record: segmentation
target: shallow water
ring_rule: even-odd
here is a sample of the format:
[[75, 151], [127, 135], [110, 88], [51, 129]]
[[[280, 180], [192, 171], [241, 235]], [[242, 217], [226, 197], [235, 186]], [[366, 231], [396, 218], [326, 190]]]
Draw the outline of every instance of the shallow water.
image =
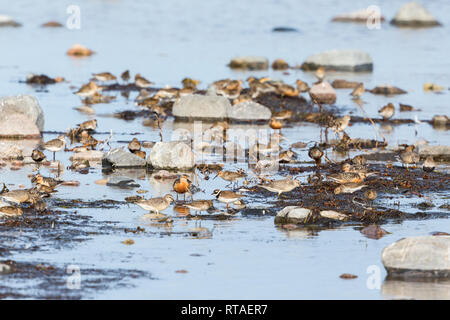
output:
[[[65, 22], [67, 6], [73, 2], [27, 1], [8, 2], [1, 0], [3, 13], [24, 24], [21, 28], [0, 28], [0, 36], [7, 50], [0, 50], [0, 95], [33, 94], [45, 112], [45, 131], [63, 131], [95, 116], [83, 115], [74, 110], [82, 102], [73, 92], [95, 72], [109, 71], [117, 75], [129, 68], [133, 74], [139, 72], [159, 86], [180, 86], [180, 80], [187, 76], [201, 80], [200, 89], [217, 79], [268, 75], [293, 84], [297, 78], [313, 83], [314, 75], [298, 70], [291, 70], [288, 75], [270, 70], [262, 72], [234, 72], [225, 65], [236, 55], [262, 55], [269, 59], [282, 58], [292, 65], [300, 64], [311, 54], [335, 48], [353, 48], [368, 51], [374, 60], [374, 73], [357, 74], [349, 73], [329, 75], [329, 80], [340, 78], [363, 81], [367, 89], [386, 82], [406, 90], [409, 94], [389, 97], [365, 94], [363, 107], [370, 116], [376, 117], [378, 109], [389, 102], [410, 104], [422, 111], [397, 113], [395, 117], [428, 120], [435, 114], [448, 114], [448, 90], [440, 94], [423, 92], [423, 83], [432, 82], [448, 87], [450, 82], [447, 33], [450, 4], [446, 0], [427, 2], [427, 9], [445, 25], [439, 28], [412, 30], [395, 28], [385, 21], [379, 30], [370, 30], [364, 25], [329, 22], [334, 15], [377, 4], [388, 21], [404, 1], [361, 1], [356, 9], [349, 1], [314, 1], [302, 3], [295, 1], [226, 1], [153, 2], [147, 1], [79, 1], [81, 12], [81, 30], [39, 28], [40, 24], [50, 20]], [[433, 231], [449, 231], [449, 219], [434, 219], [383, 225], [390, 234], [378, 240], [367, 239], [351, 226], [311, 233], [298, 230], [284, 231], [274, 227], [273, 216], [244, 216], [239, 214], [231, 221], [202, 221], [200, 225], [212, 231], [212, 237], [203, 240], [190, 236], [185, 231], [195, 227], [196, 222], [176, 219], [170, 234], [141, 220], [143, 210], [133, 204], [122, 204], [115, 208], [76, 209], [77, 215], [90, 217], [92, 229], [112, 221], [112, 231], [86, 237], [83, 241], [59, 248], [47, 244], [37, 236], [32, 243], [49, 249], [17, 251], [8, 259], [47, 263], [63, 269], [72, 264], [81, 267], [82, 287], [67, 297], [140, 299], [151, 298], [203, 299], [208, 298], [327, 299], [448, 298], [444, 290], [433, 289], [434, 284], [405, 285], [383, 280], [386, 274], [380, 260], [382, 248], [403, 237], [428, 234]], [[110, 116], [115, 112], [133, 108], [134, 92], [127, 101], [117, 93], [116, 102], [94, 106], [100, 132], [114, 131], [113, 147], [136, 136], [139, 140], [158, 141], [159, 131], [142, 125], [143, 118], [125, 122]], [[93, 182], [105, 176], [98, 165], [84, 175], [65, 170], [62, 179], [81, 181], [81, 187], [61, 187], [57, 195], [60, 199], [114, 199], [122, 201], [136, 192], [97, 185]], [[382, 129], [390, 145], [425, 139], [431, 144], [448, 144], [450, 133], [421, 124], [415, 137], [414, 125], [400, 125]], [[83, 270], [91, 268], [110, 270], [136, 270], [148, 272], [151, 276], [126, 279], [126, 284], [92, 291], [84, 287]], [[289, 142], [318, 140], [320, 128], [307, 122], [282, 129]], [[143, 171], [120, 173], [132, 177], [147, 191], [146, 197], [162, 195], [170, 190], [170, 183], [160, 184]], [[64, 77], [71, 82], [49, 86], [43, 91], [19, 82], [30, 72]], [[28, 185], [32, 165], [18, 171], [0, 169], [3, 182]], [[349, 97], [350, 90], [339, 90], [336, 106], [341, 112], [363, 113]], [[87, 59], [72, 59], [64, 53], [75, 43], [80, 43], [98, 52]], [[346, 131], [352, 137], [373, 138], [374, 132], [369, 124], [355, 124]], [[199, 183], [204, 192], [196, 193], [195, 198], [210, 198], [212, 189], [225, 187], [225, 183], [217, 179]], [[370, 289], [367, 283], [371, 275], [366, 271], [372, 264], [380, 268], [380, 287]], [[13, 290], [21, 291], [36, 287], [40, 278], [26, 283], [8, 283]], [[173, 129], [180, 127], [170, 119], [163, 124], [164, 140], [170, 139]], [[271, 29], [277, 26], [298, 27], [299, 33], [272, 33]], [[124, 234], [123, 228], [134, 229], [138, 226], [146, 228], [146, 234]], [[69, 153], [58, 153], [57, 157], [66, 167], [70, 164]], [[338, 277], [342, 272], [359, 275], [356, 280], [343, 280]], [[409, 199], [402, 202], [402, 210], [414, 212]], [[437, 206], [449, 200], [441, 200], [443, 195], [430, 195]], [[33, 288], [31, 297], [45, 297], [47, 293]], [[129, 238], [134, 239], [135, 245], [125, 246], [119, 242]], [[305, 150], [298, 150], [300, 161], [308, 160]], [[254, 202], [248, 205], [261, 207], [263, 203]], [[45, 141], [56, 136], [45, 133]], [[64, 288], [52, 288], [56, 295]], [[379, 199], [392, 205], [395, 200]], [[339, 155], [331, 154], [330, 159], [338, 159]], [[109, 135], [95, 135], [102, 140]], [[189, 273], [175, 273], [183, 268]], [[170, 209], [166, 213], [177, 214]]]

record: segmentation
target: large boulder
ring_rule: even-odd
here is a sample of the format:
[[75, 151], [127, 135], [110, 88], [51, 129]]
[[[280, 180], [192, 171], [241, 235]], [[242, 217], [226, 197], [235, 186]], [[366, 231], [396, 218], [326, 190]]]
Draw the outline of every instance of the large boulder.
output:
[[115, 148], [105, 154], [102, 160], [102, 165], [105, 167], [123, 168], [132, 167], [146, 167], [147, 163], [145, 159], [143, 159], [138, 156], [134, 154], [119, 148]]
[[316, 84], [310, 89], [309, 94], [312, 100], [314, 100], [321, 104], [332, 104], [336, 102], [336, 92], [334, 88], [327, 82], [323, 82]]
[[186, 143], [178, 141], [172, 141], [170, 142], [159, 142], [154, 145], [149, 156], [149, 162], [153, 168], [158, 169], [192, 169], [194, 166], [194, 155], [190, 147]]
[[7, 121], [6, 119], [0, 122], [0, 138], [6, 138], [10, 139], [14, 138], [19, 139], [33, 139], [40, 138], [41, 134], [39, 129], [33, 121], [29, 119], [26, 115], [18, 113], [13, 113], [7, 116]]
[[241, 57], [236, 57], [231, 60], [229, 64], [229, 67], [233, 69], [237, 69], [258, 70], [264, 70], [268, 69], [268, 65], [269, 65], [268, 59], [264, 57], [252, 56], [239, 56]]
[[13, 18], [5, 15], [0, 15], [0, 27], [9, 27], [7, 26], [13, 27], [17, 27], [21, 26], [21, 24], [13, 20]]
[[437, 159], [446, 161], [450, 161], [450, 146], [442, 145], [431, 145], [421, 144], [417, 147], [419, 155], [423, 158], [425, 158], [428, 156], [433, 156], [434, 159]]
[[172, 112], [175, 117], [186, 118], [227, 118], [227, 110], [232, 106], [227, 98], [222, 96], [206, 95], [186, 95], [188, 96], [183, 96], [175, 103], [173, 107]]
[[228, 112], [228, 118], [238, 120], [269, 120], [272, 114], [270, 109], [265, 106], [255, 102], [251, 101], [245, 101], [229, 107]]
[[[28, 95], [21, 95], [17, 96], [6, 97], [0, 98], [0, 126], [2, 126], [8, 122], [11, 121], [11, 117], [15, 117], [16, 120], [18, 115], [22, 115], [26, 117], [37, 126], [38, 130], [42, 131], [44, 128], [44, 115], [42, 110], [36, 98], [32, 96]], [[24, 131], [26, 126], [20, 125]]]
[[450, 251], [450, 236], [420, 236], [418, 237], [404, 238], [384, 248], [382, 252], [382, 262], [389, 275], [394, 277], [411, 278], [450, 277], [450, 261], [449, 257]]
[[315, 70], [322, 66], [327, 70], [361, 72], [373, 71], [373, 61], [369, 54], [365, 52], [356, 50], [330, 50], [308, 57], [301, 67], [304, 70]]
[[416, 2], [408, 2], [401, 7], [394, 18], [391, 20], [391, 24], [399, 26], [410, 27], [425, 27], [438, 26], [442, 24], [436, 20], [422, 5]]

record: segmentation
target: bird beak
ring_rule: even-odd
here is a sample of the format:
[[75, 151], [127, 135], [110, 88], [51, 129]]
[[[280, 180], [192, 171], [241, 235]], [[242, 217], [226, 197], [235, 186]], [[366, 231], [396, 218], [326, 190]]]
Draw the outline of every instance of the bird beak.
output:
[[219, 173], [217, 173], [213, 178], [213, 180], [217, 177]]

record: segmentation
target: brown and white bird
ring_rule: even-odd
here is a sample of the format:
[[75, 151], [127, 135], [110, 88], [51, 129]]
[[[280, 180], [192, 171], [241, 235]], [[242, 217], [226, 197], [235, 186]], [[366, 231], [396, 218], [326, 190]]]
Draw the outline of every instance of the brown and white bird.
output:
[[351, 194], [362, 189], [363, 188], [368, 186], [366, 185], [365, 185], [357, 183], [346, 183], [340, 185], [334, 189], [334, 194], [342, 194], [349, 193]]
[[368, 190], [364, 193], [364, 195], [365, 199], [373, 203], [373, 202], [377, 197], [377, 193], [374, 189], [370, 189]]
[[141, 145], [138, 139], [137, 138], [133, 138], [131, 142], [128, 144], [128, 148], [130, 152], [134, 153], [141, 150]]
[[238, 193], [232, 192], [234, 191], [222, 190], [217, 189], [213, 191], [212, 195], [213, 195], [221, 202], [226, 203], [227, 209], [229, 208], [229, 204], [245, 196], [243, 195]]
[[45, 159], [45, 156], [43, 152], [37, 149], [34, 149], [32, 152], [31, 157], [35, 162], [40, 163]]
[[335, 119], [332, 123], [332, 127], [331, 128], [335, 133], [336, 134], [345, 130], [349, 124], [351, 118], [348, 114], [343, 117]]
[[408, 166], [411, 164], [415, 164], [419, 162], [420, 161], [420, 157], [419, 154], [414, 151], [415, 147], [414, 145], [408, 145], [400, 154], [400, 159], [402, 163], [402, 164], [406, 164], [406, 168], [408, 169]]
[[101, 89], [95, 82], [91, 81], [87, 84], [84, 84], [75, 94], [82, 97], [89, 97], [93, 95], [99, 91]]
[[316, 145], [315, 145], [308, 150], [308, 156], [315, 161], [316, 165], [319, 166], [320, 166], [321, 162], [321, 158], [323, 157], [324, 153], [321, 149], [321, 148]]
[[141, 74], [136, 74], [135, 77], [135, 85], [140, 88], [146, 88], [150, 87], [153, 83], [149, 81], [145, 78], [140, 75]]
[[97, 125], [98, 123], [96, 119], [92, 119], [84, 122], [78, 125], [80, 130], [84, 130], [93, 131], [97, 128]]
[[99, 73], [93, 74], [94, 79], [100, 81], [105, 82], [115, 80], [117, 79], [116, 76], [115, 76], [109, 72], [101, 72], [103, 73]]
[[433, 157], [434, 156], [427, 156], [423, 164], [423, 170], [426, 172], [432, 172], [435, 168], [435, 163]]
[[233, 171], [224, 171], [220, 170], [222, 171], [218, 171], [217, 175], [213, 178], [219, 177], [226, 181], [230, 182], [230, 184], [239, 180], [245, 177], [246, 175], [244, 171], [243, 170]]
[[393, 104], [392, 103], [388, 103], [387, 105], [381, 108], [378, 112], [383, 118], [383, 120], [387, 120], [391, 118], [394, 114], [395, 112], [395, 108]]
[[130, 75], [129, 70], [124, 71], [121, 75], [121, 79], [125, 82], [128, 82], [130, 78]]
[[354, 98], [354, 99], [358, 99], [364, 94], [365, 90], [364, 85], [363, 83], [359, 83], [358, 86], [355, 87], [351, 94]]
[[325, 67], [321, 66], [316, 70], [315, 75], [317, 77], [318, 81], [317, 83], [321, 83], [325, 77], [326, 73]]
[[213, 205], [213, 201], [211, 200], [197, 200], [186, 204], [184, 204], [184, 206], [192, 210], [201, 212], [209, 210]]
[[62, 135], [60, 135], [57, 139], [53, 139], [49, 141], [47, 141], [44, 145], [44, 149], [49, 151], [53, 152], [53, 162], [55, 159], [55, 153], [60, 151], [64, 149], [66, 143], [65, 141], [65, 137]]
[[292, 179], [292, 177], [287, 177], [287, 178], [279, 180], [270, 181], [269, 183], [259, 185], [259, 187], [261, 187], [271, 192], [277, 193], [279, 198], [282, 193], [289, 192], [296, 188], [301, 186], [301, 182], [296, 179]]
[[151, 212], [154, 212], [158, 214], [162, 211], [168, 208], [173, 201], [174, 203], [174, 199], [172, 195], [168, 194], [167, 194], [163, 197], [152, 198], [147, 200], [143, 199], [144, 200], [139, 200], [135, 203], [142, 208]]
[[44, 177], [40, 174], [39, 173], [35, 175], [31, 180], [32, 183], [39, 184], [50, 188], [53, 189], [57, 186], [64, 182], [63, 181], [58, 179], [56, 179], [49, 177]]

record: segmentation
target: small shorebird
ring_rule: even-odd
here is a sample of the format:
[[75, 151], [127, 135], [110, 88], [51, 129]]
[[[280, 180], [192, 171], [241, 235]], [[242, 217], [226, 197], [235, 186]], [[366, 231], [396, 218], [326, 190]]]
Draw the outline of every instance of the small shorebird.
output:
[[135, 85], [140, 88], [146, 88], [150, 87], [153, 83], [149, 81], [145, 78], [140, 75], [141, 74], [136, 74], [135, 77]]
[[133, 152], [134, 154], [143, 159], [146, 159], [146, 152], [145, 152], [141, 150], [136, 150], [138, 151]]
[[383, 118], [383, 120], [387, 120], [391, 118], [394, 114], [395, 112], [395, 108], [393, 104], [392, 103], [388, 103], [387, 105], [381, 108], [378, 112]]
[[173, 185], [173, 189], [177, 194], [177, 200], [178, 198], [178, 194], [183, 194], [185, 201], [185, 194], [187, 193], [191, 194], [191, 200], [192, 198], [192, 194], [190, 189], [192, 182], [190, 181], [188, 176], [184, 175], [182, 175], [174, 181]]
[[201, 81], [190, 78], [185, 78], [180, 82], [182, 82], [183, 88], [185, 88], [196, 89], [198, 84], [201, 83], [199, 82]]
[[426, 172], [432, 172], [435, 168], [435, 163], [433, 157], [434, 156], [428, 156], [425, 160], [423, 164], [423, 170]]
[[50, 188], [53, 189], [57, 186], [64, 182], [63, 181], [49, 177], [44, 177], [40, 174], [38, 172], [31, 180], [31, 182], [37, 184], [45, 186]]
[[45, 156], [43, 152], [37, 149], [34, 149], [32, 152], [31, 157], [33, 160], [34, 161], [38, 163], [42, 162], [45, 158]]
[[14, 217], [21, 216], [23, 213], [22, 209], [20, 207], [8, 206], [3, 206], [1, 207], [0, 208], [0, 217]]
[[358, 99], [364, 94], [365, 90], [363, 83], [359, 83], [358, 86], [355, 87], [351, 94], [354, 98], [354, 99]]
[[244, 178], [246, 175], [244, 171], [240, 169], [241, 170], [235, 171], [218, 171], [217, 175], [213, 178], [215, 178], [218, 176], [224, 180], [225, 180], [231, 183], [236, 182], [240, 179]]
[[60, 135], [57, 139], [53, 139], [49, 141], [44, 144], [44, 149], [49, 151], [53, 152], [53, 162], [55, 159], [55, 152], [58, 152], [65, 148], [65, 137], [62, 135]]
[[292, 150], [281, 151], [278, 157], [278, 161], [282, 163], [289, 163], [294, 159], [296, 155], [295, 154]]
[[213, 201], [211, 200], [197, 200], [186, 204], [184, 204], [184, 206], [192, 210], [202, 212], [202, 211], [206, 211], [212, 207], [213, 205]]
[[345, 172], [352, 172], [368, 174], [368, 170], [365, 166], [361, 165], [353, 165], [349, 163], [344, 163], [341, 167], [342, 171]]
[[117, 79], [117, 77], [113, 75], [109, 72], [101, 72], [103, 73], [99, 73], [93, 74], [94, 79], [100, 81], [105, 82], [115, 80]]
[[147, 200], [143, 199], [144, 200], [139, 200], [135, 203], [142, 208], [151, 212], [155, 212], [158, 214], [162, 211], [168, 208], [173, 201], [174, 203], [174, 199], [172, 195], [168, 194], [167, 194], [163, 197], [152, 198]]
[[92, 119], [84, 122], [78, 125], [80, 130], [84, 130], [93, 131], [97, 128], [97, 121], [96, 119]]
[[26, 203], [33, 203], [37, 201], [38, 197], [37, 195], [29, 191], [31, 190], [22, 189], [18, 189], [16, 190], [6, 191], [1, 193], [0, 196], [3, 200], [17, 204]]
[[364, 194], [365, 199], [371, 202], [372, 204], [373, 202], [377, 197], [377, 192], [375, 190], [371, 189], [367, 190]]
[[363, 155], [360, 155], [356, 156], [351, 160], [354, 165], [365, 165], [367, 161], [367, 160]]
[[274, 112], [273, 115], [272, 119], [281, 120], [285, 120], [291, 118], [293, 114], [293, 111], [291, 110], [283, 110], [279, 112]]
[[124, 71], [121, 75], [121, 79], [125, 82], [128, 82], [130, 78], [130, 75], [129, 70]]
[[141, 145], [138, 139], [137, 138], [133, 138], [133, 140], [128, 144], [128, 148], [130, 152], [134, 153], [141, 150]]
[[321, 83], [325, 77], [326, 73], [325, 67], [321, 66], [316, 70], [315, 75], [317, 77], [318, 81], [317, 83]]
[[292, 86], [282, 83], [278, 84], [277, 83], [276, 89], [277, 87], [277, 92], [280, 96], [284, 97], [286, 96], [291, 97], [295, 97], [299, 95], [300, 91]]
[[213, 195], [221, 202], [226, 203], [227, 209], [229, 209], [229, 204], [235, 201], [236, 201], [242, 197], [244, 197], [244, 195], [231, 191], [225, 190], [222, 191], [218, 189], [217, 189], [211, 194]]
[[271, 192], [277, 193], [278, 194], [277, 198], [279, 198], [282, 193], [289, 192], [296, 188], [301, 186], [301, 182], [295, 179], [292, 179], [292, 177], [287, 177], [287, 178], [279, 180], [270, 181], [269, 183], [260, 185], [259, 186]]
[[349, 193], [351, 194], [362, 189], [363, 188], [368, 186], [366, 185], [362, 185], [358, 183], [344, 183], [346, 184], [342, 184], [334, 189], [334, 194]]
[[316, 144], [315, 146], [311, 147], [308, 152], [308, 156], [314, 160], [317, 166], [320, 166], [321, 162], [321, 158], [323, 157], [324, 153]]
[[310, 88], [307, 83], [302, 81], [303, 80], [297, 80], [296, 83], [297, 89], [301, 92], [306, 92], [310, 90]]
[[93, 95], [99, 91], [100, 89], [100, 88], [95, 82], [91, 81], [87, 84], [85, 84], [76, 92], [74, 93], [76, 94], [83, 97], [89, 97]]
[[405, 148], [405, 150], [400, 153], [400, 159], [402, 163], [402, 164], [406, 164], [406, 168], [408, 169], [409, 164], [414, 164], [419, 162], [420, 161], [420, 157], [418, 153], [414, 152], [415, 147], [414, 145], [410, 145]]
[[331, 129], [337, 134], [340, 132], [344, 131], [347, 127], [351, 119], [352, 118], [348, 115], [343, 116], [345, 117], [338, 118], [333, 121]]
[[269, 122], [269, 126], [274, 130], [280, 130], [280, 133], [283, 126], [283, 125], [282, 121], [275, 119], [277, 118], [272, 117]]
[[343, 173], [339, 173], [326, 176], [329, 179], [340, 184], [355, 183], [360, 183], [364, 180], [365, 176], [365, 175], [355, 172], [341, 172]]

